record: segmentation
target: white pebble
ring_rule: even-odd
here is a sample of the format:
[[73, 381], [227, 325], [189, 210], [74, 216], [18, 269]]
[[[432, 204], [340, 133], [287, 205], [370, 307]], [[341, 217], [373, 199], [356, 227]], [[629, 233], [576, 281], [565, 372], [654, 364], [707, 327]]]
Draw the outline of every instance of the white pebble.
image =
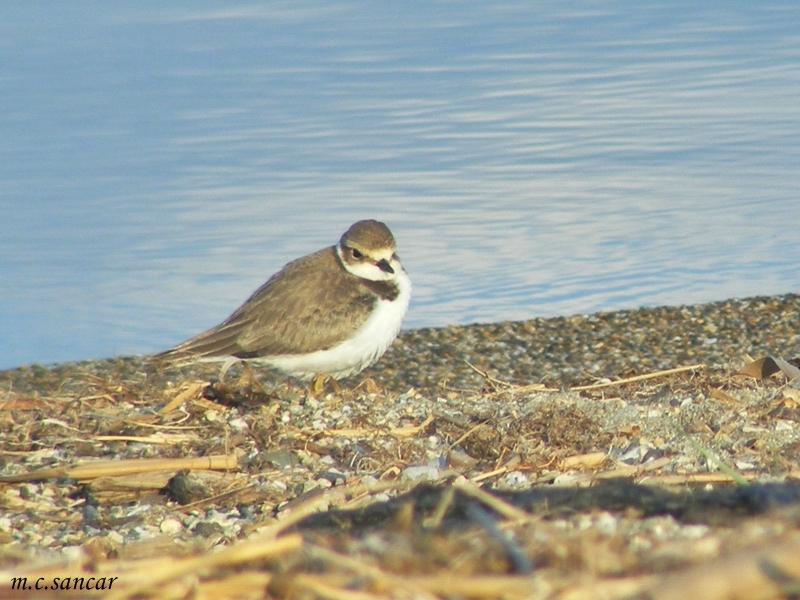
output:
[[244, 419], [240, 417], [240, 418], [233, 419], [228, 422], [228, 425], [233, 429], [239, 431], [244, 431], [248, 429], [248, 423]]
[[162, 521], [160, 525], [160, 529], [162, 533], [169, 534], [173, 535], [179, 533], [183, 528], [183, 524], [178, 519], [172, 518], [167, 518]]
[[437, 480], [440, 476], [440, 471], [438, 468], [430, 466], [416, 466], [412, 467], [409, 467], [403, 470], [401, 474], [401, 479], [412, 480], [412, 481], [422, 479], [433, 481]]
[[124, 541], [124, 537], [119, 533], [115, 531], [109, 531], [106, 537], [108, 540], [117, 545], [121, 545]]

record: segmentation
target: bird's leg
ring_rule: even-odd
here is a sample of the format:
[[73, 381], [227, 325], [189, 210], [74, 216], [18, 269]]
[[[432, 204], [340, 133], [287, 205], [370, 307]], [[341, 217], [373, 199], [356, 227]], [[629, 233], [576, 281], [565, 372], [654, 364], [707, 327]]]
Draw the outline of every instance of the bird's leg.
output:
[[252, 392], [256, 392], [266, 394], [266, 390], [254, 373], [248, 362], [242, 360], [243, 367], [242, 374], [238, 384], [241, 389], [248, 389]]
[[339, 393], [341, 389], [336, 380], [328, 373], [317, 373], [311, 381], [309, 385], [309, 391], [311, 394], [316, 396], [324, 394], [325, 390], [325, 386], [327, 382], [330, 382], [335, 393]]
[[254, 380], [251, 367], [246, 361], [242, 361], [242, 373], [238, 382], [238, 386], [242, 388], [251, 386]]
[[366, 377], [356, 386], [355, 390], [361, 389], [361, 388], [365, 389], [367, 394], [373, 394], [380, 393], [381, 389], [375, 381], [370, 377]]

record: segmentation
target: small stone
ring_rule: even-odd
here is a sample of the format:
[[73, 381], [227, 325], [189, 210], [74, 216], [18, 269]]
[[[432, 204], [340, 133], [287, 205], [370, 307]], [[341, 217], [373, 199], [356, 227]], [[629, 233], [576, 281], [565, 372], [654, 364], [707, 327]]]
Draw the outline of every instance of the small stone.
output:
[[96, 507], [89, 504], [87, 504], [82, 507], [82, 515], [85, 522], [90, 524], [96, 522], [98, 518], [98, 511]]
[[18, 492], [20, 497], [24, 500], [30, 500], [34, 499], [37, 495], [38, 491], [38, 486], [34, 484], [27, 483], [19, 486]]
[[215, 522], [201, 521], [192, 529], [193, 533], [201, 537], [207, 538], [224, 534], [224, 529], [220, 524]]
[[124, 542], [124, 537], [118, 531], [111, 531], [107, 532], [106, 537], [112, 544], [117, 545], [122, 545]]
[[172, 518], [167, 518], [162, 521], [159, 527], [162, 533], [173, 535], [178, 533], [183, 530], [183, 524], [178, 519]]
[[501, 481], [502, 487], [509, 489], [528, 489], [531, 485], [531, 481], [527, 475], [519, 471], [513, 471], [506, 474]]
[[430, 481], [435, 481], [439, 479], [440, 475], [440, 471], [438, 468], [430, 466], [416, 466], [412, 467], [409, 467], [403, 470], [400, 478], [414, 481], [422, 479]]
[[233, 429], [239, 431], [246, 431], [249, 427], [248, 423], [244, 419], [240, 417], [240, 418], [233, 419], [228, 422], [228, 425]]

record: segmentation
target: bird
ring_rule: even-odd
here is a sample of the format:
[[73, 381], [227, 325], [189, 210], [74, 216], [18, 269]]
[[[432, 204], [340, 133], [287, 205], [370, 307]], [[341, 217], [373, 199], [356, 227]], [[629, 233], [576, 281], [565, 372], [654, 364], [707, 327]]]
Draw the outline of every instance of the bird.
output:
[[157, 359], [178, 366], [200, 361], [222, 361], [221, 376], [236, 362], [243, 361], [266, 366], [302, 381], [324, 374], [338, 379], [354, 375], [378, 361], [397, 336], [411, 297], [411, 282], [396, 253], [396, 241], [387, 225], [377, 220], [361, 220], [349, 227], [336, 244], [290, 262], [271, 277], [222, 323], [157, 355]]

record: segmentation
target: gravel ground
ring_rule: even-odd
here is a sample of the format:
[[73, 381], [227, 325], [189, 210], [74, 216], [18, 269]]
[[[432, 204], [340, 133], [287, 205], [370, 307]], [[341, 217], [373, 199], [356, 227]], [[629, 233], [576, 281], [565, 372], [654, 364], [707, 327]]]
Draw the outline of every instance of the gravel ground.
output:
[[[174, 593], [156, 583], [148, 590], [131, 574], [155, 556], [171, 560], [229, 549], [264, 531], [285, 545], [283, 560], [238, 571], [256, 581], [249, 597], [336, 597], [357, 584], [337, 580], [343, 570], [400, 590], [405, 584], [395, 578], [461, 573], [465, 577], [514, 576], [503, 589], [458, 588], [456, 583], [418, 583], [407, 593], [421, 597], [600, 597], [573, 594], [605, 586], [607, 598], [626, 597], [610, 581], [629, 581], [625, 594], [662, 589], [668, 577], [688, 577], [697, 566], [782, 545], [796, 528], [800, 447], [800, 393], [780, 375], [760, 380], [735, 375], [749, 357], [800, 357], [800, 295], [784, 295], [680, 307], [656, 307], [560, 318], [405, 331], [377, 365], [359, 376], [311, 390], [259, 370], [254, 381], [239, 380], [235, 369], [220, 383], [214, 366], [162, 371], [141, 356], [46, 366], [32, 365], [0, 373], [0, 460], [5, 480], [0, 489], [0, 587], [15, 573], [38, 574], [55, 564], [85, 574], [102, 567], [120, 575], [130, 597], [187, 597], [176, 576]], [[211, 585], [233, 575], [208, 568], [191, 585]], [[200, 466], [180, 461], [211, 458], [222, 462]], [[680, 367], [684, 369], [650, 378], [624, 380]], [[204, 588], [206, 597], [240, 597]], [[381, 597], [382, 591], [365, 584], [359, 590]], [[174, 460], [157, 468], [147, 459]]]
[[752, 356], [771, 355], [790, 357], [800, 355], [800, 299], [795, 293], [783, 296], [750, 298], [690, 306], [645, 308], [557, 318], [406, 331], [369, 374], [382, 384], [398, 390], [411, 386], [419, 390], [434, 391], [443, 383], [460, 388], [474, 388], [480, 385], [479, 377], [462, 361], [469, 362], [501, 379], [524, 383], [543, 381], [558, 387], [636, 372], [643, 373], [687, 364], [704, 363], [711, 369], [735, 370], [742, 366], [746, 353]]

